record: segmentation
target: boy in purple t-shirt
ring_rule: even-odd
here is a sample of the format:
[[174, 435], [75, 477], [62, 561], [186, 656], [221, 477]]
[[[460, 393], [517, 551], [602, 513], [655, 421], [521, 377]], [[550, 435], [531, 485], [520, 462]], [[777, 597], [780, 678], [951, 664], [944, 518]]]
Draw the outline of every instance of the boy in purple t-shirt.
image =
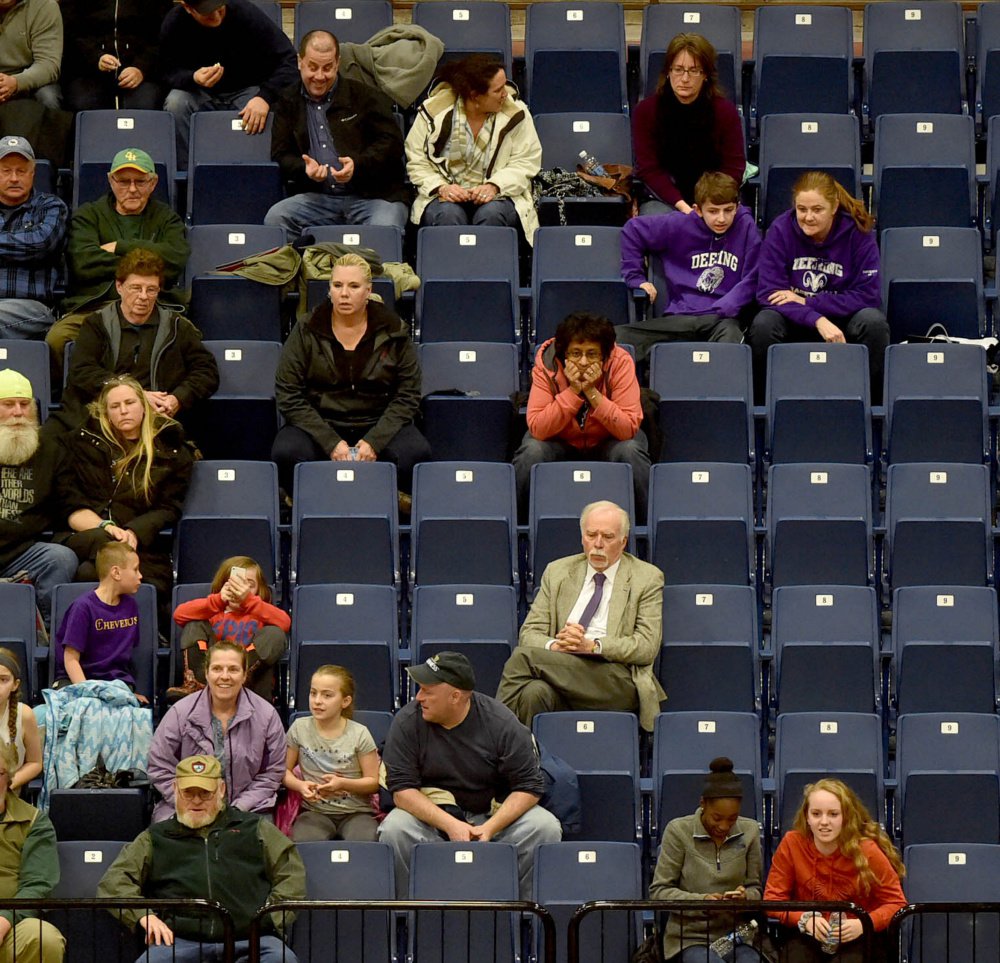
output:
[[132, 652], [139, 642], [139, 614], [135, 596], [142, 582], [138, 554], [126, 542], [110, 541], [102, 547], [95, 558], [99, 582], [97, 588], [74, 601], [67, 611], [56, 634], [55, 645], [57, 686], [89, 680], [122, 680], [133, 689], [135, 684], [131, 666]]

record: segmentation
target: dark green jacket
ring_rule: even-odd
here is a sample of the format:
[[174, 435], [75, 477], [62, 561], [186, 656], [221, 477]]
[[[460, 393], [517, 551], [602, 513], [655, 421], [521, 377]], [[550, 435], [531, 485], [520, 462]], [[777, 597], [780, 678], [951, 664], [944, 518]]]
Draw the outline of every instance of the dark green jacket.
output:
[[[135, 248], [149, 249], [162, 257], [166, 265], [166, 283], [175, 284], [185, 268], [190, 252], [183, 221], [167, 204], [151, 198], [142, 214], [125, 216], [115, 213], [113, 194], [109, 192], [105, 197], [80, 206], [71, 218], [68, 231], [67, 256], [69, 271], [68, 293], [62, 304], [63, 312], [73, 312], [87, 305], [118, 298], [114, 288], [115, 272], [121, 257]], [[123, 237], [122, 220], [139, 219], [138, 228], [130, 241]], [[175, 292], [162, 292], [160, 302], [182, 304], [181, 296]], [[114, 240], [118, 244], [114, 253], [102, 250], [100, 246]]]

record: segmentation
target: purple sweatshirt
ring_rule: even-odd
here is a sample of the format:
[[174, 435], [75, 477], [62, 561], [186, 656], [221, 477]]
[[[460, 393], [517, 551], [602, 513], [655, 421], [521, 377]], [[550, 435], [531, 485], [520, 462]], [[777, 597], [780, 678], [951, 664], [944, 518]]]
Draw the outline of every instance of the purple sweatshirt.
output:
[[80, 652], [80, 663], [86, 679], [111, 681], [120, 679], [131, 685], [135, 684], [131, 669], [132, 652], [140, 641], [139, 612], [135, 598], [130, 595], [120, 596], [118, 605], [110, 606], [98, 598], [95, 590], [78, 597], [66, 611], [55, 637], [56, 679], [68, 678], [64, 663], [64, 649], [68, 646]]
[[699, 215], [674, 212], [668, 214], [636, 217], [626, 223], [621, 236], [621, 275], [630, 288], [637, 288], [647, 280], [644, 258], [659, 254], [668, 288], [665, 315], [713, 315], [734, 318], [753, 301], [757, 284], [757, 263], [762, 241], [752, 214], [746, 207], [740, 206], [730, 229], [721, 235], [714, 233]]
[[[830, 232], [825, 241], [817, 243], [808, 238], [799, 226], [793, 209], [778, 216], [767, 232], [760, 254], [757, 299], [762, 308], [772, 308], [794, 323], [814, 328], [820, 316], [838, 324], [865, 308], [882, 308], [879, 274], [879, 252], [874, 231], [864, 234], [849, 215], [841, 209], [837, 212]], [[806, 304], [788, 303], [771, 307], [767, 298], [772, 292], [791, 289], [806, 298]]]

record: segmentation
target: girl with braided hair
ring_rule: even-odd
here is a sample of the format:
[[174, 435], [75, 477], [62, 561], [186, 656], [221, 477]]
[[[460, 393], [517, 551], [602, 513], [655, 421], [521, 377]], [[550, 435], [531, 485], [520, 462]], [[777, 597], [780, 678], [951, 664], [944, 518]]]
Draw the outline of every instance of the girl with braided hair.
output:
[[16, 767], [12, 771], [9, 788], [18, 794], [21, 787], [42, 773], [42, 753], [40, 736], [34, 713], [28, 704], [20, 702], [21, 671], [16, 655], [8, 649], [0, 647], [0, 749], [8, 750], [12, 757], [16, 756]]

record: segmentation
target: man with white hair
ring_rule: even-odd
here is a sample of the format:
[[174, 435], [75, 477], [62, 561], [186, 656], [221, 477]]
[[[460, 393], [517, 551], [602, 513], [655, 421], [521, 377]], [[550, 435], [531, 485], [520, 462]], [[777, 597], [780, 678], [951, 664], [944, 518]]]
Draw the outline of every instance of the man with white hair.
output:
[[28, 577], [35, 585], [38, 608], [47, 622], [49, 616], [51, 591], [56, 584], [73, 581], [79, 563], [75, 552], [66, 546], [39, 541], [42, 532], [65, 525], [65, 515], [56, 501], [55, 482], [58, 454], [56, 441], [40, 430], [32, 385], [24, 375], [11, 369], [2, 369], [0, 373], [0, 578]]
[[581, 515], [582, 554], [555, 560], [546, 567], [538, 594], [520, 630], [519, 645], [506, 664], [497, 695], [527, 727], [536, 713], [564, 710], [613, 710], [637, 712], [642, 728], [651, 731], [664, 692], [652, 670], [661, 645], [663, 572], [625, 552], [629, 528], [628, 513], [610, 501], [597, 501], [585, 507]]
[[[181, 760], [174, 771], [175, 815], [150, 827], [123, 848], [98, 885], [99, 898], [212, 899], [221, 903], [233, 918], [236, 961], [249, 959], [248, 931], [252, 918], [265, 904], [306, 899], [305, 868], [294, 844], [267, 819], [227, 805], [221, 765], [214, 756], [194, 755]], [[223, 959], [222, 924], [217, 916], [158, 916], [150, 910], [111, 911], [128, 927], [142, 926], [147, 947], [139, 959], [143, 963], [196, 963]], [[265, 918], [260, 943], [260, 963], [297, 963], [297, 958], [280, 938], [291, 917], [281, 913]]]

